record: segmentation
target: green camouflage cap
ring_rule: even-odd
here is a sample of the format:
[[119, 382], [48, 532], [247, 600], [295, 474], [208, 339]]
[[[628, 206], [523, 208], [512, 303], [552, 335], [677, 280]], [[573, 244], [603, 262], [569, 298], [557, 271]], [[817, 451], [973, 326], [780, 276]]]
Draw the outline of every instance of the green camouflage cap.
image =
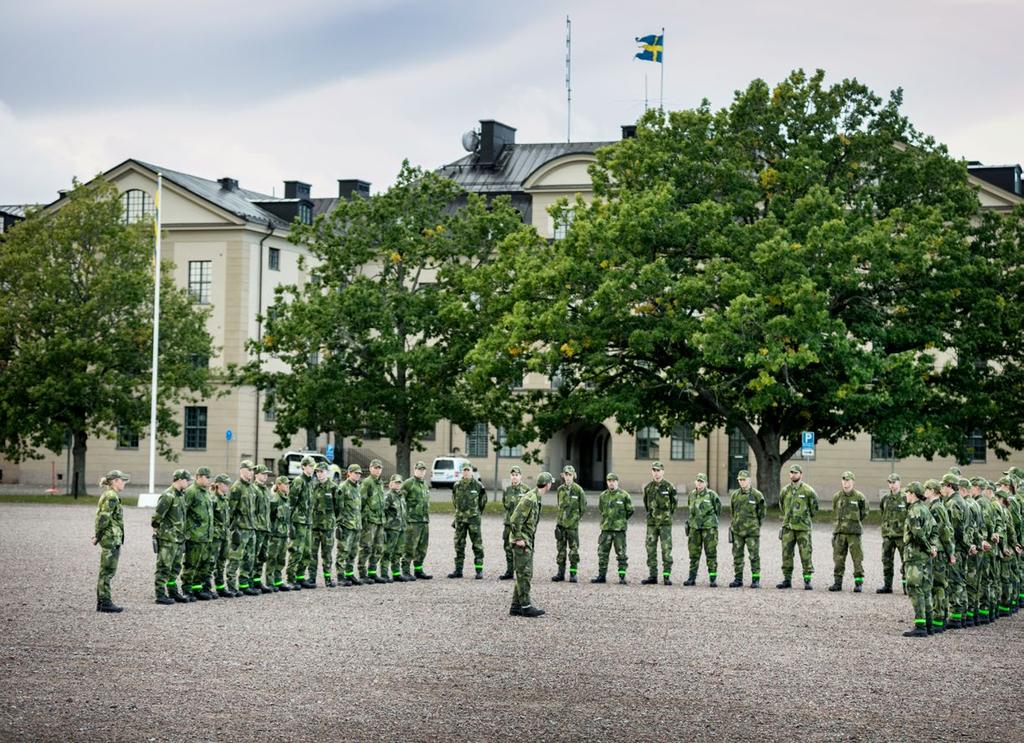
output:
[[390, 478], [389, 483], [396, 483], [396, 482], [400, 484], [403, 483], [403, 479], [400, 474], [395, 474]]
[[210, 468], [205, 466], [200, 466], [202, 467], [197, 468], [195, 473], [196, 477], [204, 476], [211, 477], [212, 473]]
[[303, 467], [317, 464], [316, 461], [313, 457], [307, 455], [302, 458], [299, 465]]
[[349, 473], [355, 473], [362, 474], [362, 469], [360, 465], [353, 463], [348, 466], [347, 471]]
[[924, 489], [929, 489], [934, 492], [938, 492], [940, 488], [941, 484], [939, 480], [933, 479], [927, 479], [923, 485]]
[[115, 479], [120, 479], [126, 482], [130, 481], [130, 475], [120, 470], [115, 469], [110, 471], [105, 475], [105, 479], [109, 482]]
[[958, 481], [958, 487], [961, 488], [968, 489], [971, 485], [970, 481], [965, 478], [961, 477]]
[[744, 469], [739, 471], [736, 475], [737, 479], [750, 479], [750, 475], [749, 471]]
[[948, 471], [953, 474], [959, 476], [963, 473], [961, 473], [961, 469], [957, 466], [951, 466]]
[[983, 478], [976, 476], [969, 480], [970, 485], [981, 487], [983, 487], [987, 481]]
[[1024, 469], [1018, 466], [1012, 466], [1002, 474], [1007, 475], [1014, 477], [1019, 478], [1024, 477]]
[[613, 472], [609, 472], [606, 476], [606, 481], [619, 481], [619, 478], [617, 474]]
[[241, 469], [250, 469], [250, 470], [254, 469], [254, 463], [250, 460], [243, 460], [238, 467]]
[[327, 471], [329, 468], [329, 464], [324, 461], [320, 461], [315, 465], [314, 470], [317, 471]]
[[844, 471], [841, 476], [841, 479], [844, 480], [855, 481], [855, 477], [853, 471]]
[[900, 475], [894, 472], [889, 475], [886, 482], [893, 483], [897, 483], [901, 481]]
[[920, 482], [914, 481], [907, 485], [903, 492], [908, 492], [913, 494], [920, 498], [924, 496], [923, 488]]
[[548, 485], [552, 483], [554, 478], [550, 473], [546, 472], [542, 472], [538, 475], [536, 483], [538, 487], [542, 487]]
[[288, 485], [290, 482], [288, 476], [283, 475], [276, 477], [275, 484], [280, 485]]
[[948, 473], [942, 477], [941, 484], [949, 485], [955, 488], [959, 487], [959, 483], [961, 478], [957, 475], [950, 473]]
[[518, 465], [513, 465], [510, 469], [510, 474], [517, 474], [521, 475], [522, 473], [521, 467]]
[[231, 484], [231, 478], [227, 474], [221, 473], [216, 476], [214, 480], [215, 484]]
[[259, 474], [268, 473], [270, 469], [265, 466], [261, 464], [253, 468], [253, 474]]
[[664, 465], [660, 460], [656, 460], [652, 462], [651, 469], [653, 470], [664, 470]]
[[573, 465], [569, 464], [563, 467], [562, 472], [564, 474], [570, 474], [575, 475], [576, 471]]
[[790, 474], [791, 473], [802, 473], [802, 467], [798, 464], [793, 464], [789, 469]]
[[706, 483], [708, 482], [707, 475], [704, 473], [698, 473], [696, 477], [695, 478], [695, 482], [702, 482]]
[[996, 484], [999, 485], [1013, 486], [1013, 480], [1009, 477], [1004, 475], [998, 480]]
[[376, 467], [383, 468], [382, 460], [374, 458], [370, 461], [369, 466], [371, 468]]
[[462, 471], [471, 470], [473, 469], [473, 464], [469, 461], [467, 460], [462, 466]]
[[174, 471], [172, 478], [175, 481], [180, 479], [191, 480], [193, 479], [191, 474], [188, 470], [184, 469], [179, 469]]
[[415, 463], [414, 468], [415, 469], [426, 469], [427, 467], [426, 463], [424, 461], [420, 460]]

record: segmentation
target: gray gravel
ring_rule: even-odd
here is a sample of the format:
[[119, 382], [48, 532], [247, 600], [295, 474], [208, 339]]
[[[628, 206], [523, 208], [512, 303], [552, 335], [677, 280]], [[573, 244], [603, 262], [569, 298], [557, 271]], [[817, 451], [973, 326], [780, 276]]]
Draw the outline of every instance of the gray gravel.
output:
[[881, 573], [877, 527], [866, 534], [867, 592], [827, 593], [832, 571], [828, 528], [815, 530], [816, 590], [776, 591], [780, 559], [776, 524], [762, 532], [764, 589], [729, 589], [731, 558], [723, 530], [720, 546], [721, 588], [709, 589], [703, 565], [697, 588], [681, 587], [687, 568], [685, 537], [677, 524], [675, 586], [640, 586], [646, 572], [642, 522], [631, 526], [629, 585], [590, 585], [596, 566], [597, 521], [582, 524], [583, 583], [552, 584], [554, 545], [552, 520], [541, 522], [533, 600], [549, 612], [538, 621], [508, 617], [511, 584], [496, 579], [504, 567], [498, 518], [485, 519], [486, 581], [444, 579], [453, 555], [449, 516], [435, 516], [427, 567], [436, 580], [411, 584], [312, 591], [166, 607], [153, 605], [147, 510], [126, 509], [127, 543], [114, 584], [114, 600], [127, 608], [120, 616], [94, 612], [98, 550], [91, 545], [91, 508], [3, 504], [0, 508], [0, 555], [5, 599], [0, 606], [0, 740], [282, 740], [325, 739], [380, 740], [606, 739], [635, 740], [785, 739], [794, 740], [1019, 740], [1024, 714], [1020, 700], [1024, 614], [984, 627], [918, 641], [899, 636], [913, 618], [906, 597], [874, 595]]

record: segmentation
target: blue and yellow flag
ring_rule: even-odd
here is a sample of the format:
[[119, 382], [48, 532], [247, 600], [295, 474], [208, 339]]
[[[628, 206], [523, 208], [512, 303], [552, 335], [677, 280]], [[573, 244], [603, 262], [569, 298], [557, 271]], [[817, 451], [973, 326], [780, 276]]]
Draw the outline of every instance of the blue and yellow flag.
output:
[[635, 58], [646, 61], [650, 61], [659, 63], [663, 63], [663, 35], [649, 35], [644, 37], [636, 38], [636, 42], [641, 45], [641, 51], [635, 54]]

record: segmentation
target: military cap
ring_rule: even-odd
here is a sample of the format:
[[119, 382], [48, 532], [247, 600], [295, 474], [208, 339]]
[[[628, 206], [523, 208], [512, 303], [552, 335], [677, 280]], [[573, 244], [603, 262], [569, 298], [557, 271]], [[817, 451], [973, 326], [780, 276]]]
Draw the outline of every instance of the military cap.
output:
[[250, 469], [250, 470], [254, 469], [254, 463], [250, 460], [243, 460], [238, 467], [241, 469]]
[[887, 477], [887, 482], [892, 483], [896, 483], [901, 481], [900, 475], [894, 472]]
[[941, 484], [939, 480], [933, 479], [927, 479], [923, 485], [924, 489], [929, 489], [934, 492], [938, 492]]
[[390, 478], [389, 483], [403, 483], [403, 479], [400, 474], [395, 474]]
[[191, 480], [193, 479], [191, 473], [187, 470], [183, 469], [179, 469], [174, 471], [172, 478], [175, 481], [180, 479]]
[[791, 473], [802, 473], [802, 467], [798, 464], [793, 464], [789, 469], [790, 474]]
[[960, 477], [952, 473], [948, 473], [942, 477], [941, 484], [949, 485], [953, 487], [959, 487]]
[[986, 480], [983, 478], [976, 476], [970, 479], [970, 484], [974, 486], [984, 487]]
[[288, 485], [290, 482], [288, 476], [283, 475], [276, 477], [275, 484], [280, 485]]
[[214, 480], [215, 484], [231, 484], [231, 478], [227, 474], [221, 473], [216, 476]]
[[740, 470], [736, 475], [737, 479], [750, 479], [750, 474], [748, 470]]
[[613, 472], [609, 472], [606, 476], [606, 481], [618, 481], [619, 479], [618, 475], [617, 474]]
[[105, 479], [109, 482], [113, 481], [115, 479], [120, 479], [126, 482], [130, 481], [130, 475], [120, 470], [115, 469], [110, 471], [105, 475]]
[[467, 460], [462, 466], [462, 471], [471, 470], [473, 469], [473, 466], [471, 462]]
[[652, 463], [651, 468], [653, 470], [664, 470], [664, 465], [660, 460], [656, 460]]
[[957, 466], [951, 466], [948, 471], [953, 474], [959, 476], [962, 474], [961, 469]]
[[522, 472], [521, 467], [518, 465], [513, 465], [510, 469], [510, 474], [520, 474], [521, 476]]
[[196, 477], [203, 476], [209, 477], [213, 475], [209, 467], [202, 466], [197, 468], [195, 473]]
[[414, 465], [414, 469], [426, 469], [427, 467], [426, 463], [422, 460], [418, 460]]
[[1024, 477], [1024, 469], [1018, 466], [1012, 466], [1002, 474], [1019, 478]]
[[374, 459], [370, 460], [369, 467], [373, 468], [374, 467], [378, 467], [382, 468], [383, 466], [382, 461], [379, 459]]
[[553, 481], [553, 477], [550, 473], [546, 472], [542, 472], [538, 475], [536, 483], [538, 487], [542, 487], [551, 484]]
[[970, 481], [965, 478], [961, 477], [958, 481], [958, 488], [969, 488], [971, 485]]
[[696, 477], [695, 476], [695, 481], [699, 482], [702, 481], [706, 483], [707, 483], [707, 475], [704, 473], [698, 473]]
[[253, 474], [260, 474], [269, 472], [269, 468], [264, 465], [260, 464], [253, 468]]
[[841, 476], [841, 479], [844, 480], [854, 481], [855, 479], [854, 473], [851, 471], [844, 471]]
[[568, 464], [563, 467], [562, 472], [564, 474], [571, 474], [575, 475], [576, 471], [573, 465]]
[[353, 463], [348, 466], [347, 471], [349, 473], [357, 473], [362, 474], [362, 469], [360, 465]]
[[314, 470], [317, 471], [327, 471], [330, 465], [324, 461], [320, 461], [315, 465]]
[[1002, 485], [1013, 486], [1013, 480], [1009, 477], [1004, 475], [997, 481], [997, 485]]
[[303, 467], [317, 464], [316, 461], [313, 457], [307, 455], [302, 458], [299, 465]]
[[913, 481], [907, 485], [907, 486], [904, 490], [905, 492], [909, 492], [915, 495], [919, 498], [924, 496], [923, 489], [921, 483], [917, 481]]

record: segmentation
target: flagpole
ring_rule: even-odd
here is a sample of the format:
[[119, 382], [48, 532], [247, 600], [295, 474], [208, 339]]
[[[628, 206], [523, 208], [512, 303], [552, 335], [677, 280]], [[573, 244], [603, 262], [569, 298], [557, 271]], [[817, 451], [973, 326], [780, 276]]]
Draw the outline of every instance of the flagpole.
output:
[[571, 23], [570, 18], [567, 14], [566, 23], [566, 79], [565, 77], [567, 96], [567, 143], [571, 142], [571, 103], [572, 99], [571, 94]]
[[161, 213], [162, 189], [162, 173], [157, 173], [155, 241], [154, 282], [154, 304], [152, 354], [151, 398], [149, 450], [148, 490], [138, 498], [138, 507], [150, 507], [156, 505], [155, 476], [157, 425], [157, 395], [160, 303], [161, 245], [162, 220]]
[[660, 107], [661, 111], [664, 112], [664, 70], [665, 66], [664, 59], [664, 54], [665, 44], [664, 33], [665, 29], [662, 27], [661, 39], [662, 45], [661, 60], [661, 84]]

